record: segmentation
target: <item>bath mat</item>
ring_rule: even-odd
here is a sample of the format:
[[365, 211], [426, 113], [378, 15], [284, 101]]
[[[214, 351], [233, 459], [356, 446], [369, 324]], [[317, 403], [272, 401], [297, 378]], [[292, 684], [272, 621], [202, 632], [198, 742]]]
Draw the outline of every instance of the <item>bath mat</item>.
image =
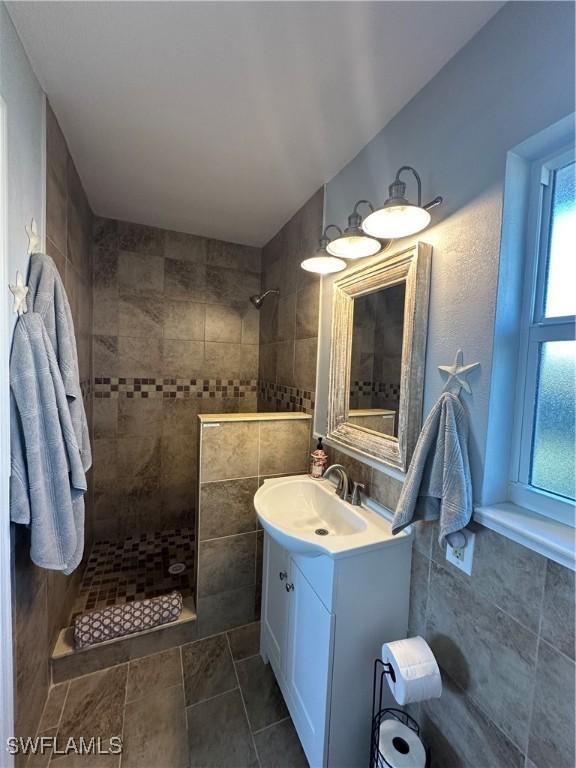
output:
[[81, 649], [95, 644], [135, 633], [174, 621], [180, 617], [183, 605], [182, 595], [177, 591], [163, 596], [111, 606], [98, 610], [76, 616], [74, 623], [74, 644], [76, 649]]

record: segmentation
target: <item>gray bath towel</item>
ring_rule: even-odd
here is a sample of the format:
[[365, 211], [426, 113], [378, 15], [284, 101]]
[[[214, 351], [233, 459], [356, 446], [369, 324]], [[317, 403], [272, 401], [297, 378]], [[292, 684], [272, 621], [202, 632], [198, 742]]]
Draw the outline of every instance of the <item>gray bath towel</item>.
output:
[[69, 404], [70, 413], [82, 459], [83, 469], [88, 470], [91, 465], [91, 453], [87, 420], [81, 393], [76, 342], [71, 312], [64, 286], [53, 260], [47, 255], [38, 253], [31, 256], [28, 282], [30, 301], [30, 310], [41, 315], [55, 354]]
[[442, 395], [427, 417], [418, 440], [406, 477], [392, 524], [392, 533], [396, 534], [415, 520], [427, 520], [440, 519], [439, 543], [443, 545], [447, 537], [465, 527], [470, 520], [473, 512], [471, 480], [467, 445], [468, 439], [468, 426], [464, 409], [457, 395], [447, 392]]
[[69, 407], [69, 403], [53, 348], [41, 316], [30, 311], [19, 318], [15, 330], [10, 362], [11, 412], [11, 452], [10, 513], [13, 522], [29, 525], [31, 530], [31, 559], [40, 567], [71, 573], [81, 561], [84, 543], [84, 499], [87, 483]]

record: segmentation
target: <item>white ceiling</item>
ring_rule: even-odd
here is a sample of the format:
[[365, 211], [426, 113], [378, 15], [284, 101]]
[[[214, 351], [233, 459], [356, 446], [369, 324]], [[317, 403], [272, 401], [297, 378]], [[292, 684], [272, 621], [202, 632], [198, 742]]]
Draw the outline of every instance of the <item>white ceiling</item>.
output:
[[7, 5], [33, 66], [64, 131], [93, 209], [98, 214], [250, 244], [264, 244], [316, 189], [336, 174], [438, 71], [503, 5], [496, 2], [11, 2]]

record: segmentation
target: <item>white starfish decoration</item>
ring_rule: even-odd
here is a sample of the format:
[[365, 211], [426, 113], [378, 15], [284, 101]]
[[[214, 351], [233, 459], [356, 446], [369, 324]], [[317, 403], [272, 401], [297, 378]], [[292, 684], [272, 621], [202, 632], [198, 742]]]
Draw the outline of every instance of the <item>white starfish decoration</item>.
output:
[[28, 255], [31, 255], [40, 252], [40, 238], [38, 234], [36, 222], [34, 218], [32, 218], [30, 226], [25, 227], [28, 238], [28, 246], [27, 251]]
[[8, 285], [14, 297], [13, 311], [20, 316], [28, 311], [26, 297], [28, 293], [29, 289], [25, 284], [21, 273], [17, 270], [16, 277], [16, 283]]
[[451, 392], [457, 395], [460, 393], [461, 387], [469, 394], [473, 393], [466, 377], [469, 373], [480, 366], [479, 362], [463, 365], [463, 354], [462, 350], [457, 350], [453, 365], [442, 365], [438, 366], [439, 370], [448, 374], [448, 378], [443, 388], [443, 392]]

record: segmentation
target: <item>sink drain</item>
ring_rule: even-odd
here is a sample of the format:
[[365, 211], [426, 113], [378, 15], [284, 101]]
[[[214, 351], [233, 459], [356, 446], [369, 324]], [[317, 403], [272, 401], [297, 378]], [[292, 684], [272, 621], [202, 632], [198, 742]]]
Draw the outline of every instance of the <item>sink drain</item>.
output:
[[182, 573], [186, 570], [186, 565], [182, 562], [177, 562], [169, 565], [168, 572], [172, 575], [178, 575]]
[[329, 535], [329, 531], [328, 530], [323, 528], [320, 528], [315, 530], [315, 534], [320, 536], [324, 536]]

